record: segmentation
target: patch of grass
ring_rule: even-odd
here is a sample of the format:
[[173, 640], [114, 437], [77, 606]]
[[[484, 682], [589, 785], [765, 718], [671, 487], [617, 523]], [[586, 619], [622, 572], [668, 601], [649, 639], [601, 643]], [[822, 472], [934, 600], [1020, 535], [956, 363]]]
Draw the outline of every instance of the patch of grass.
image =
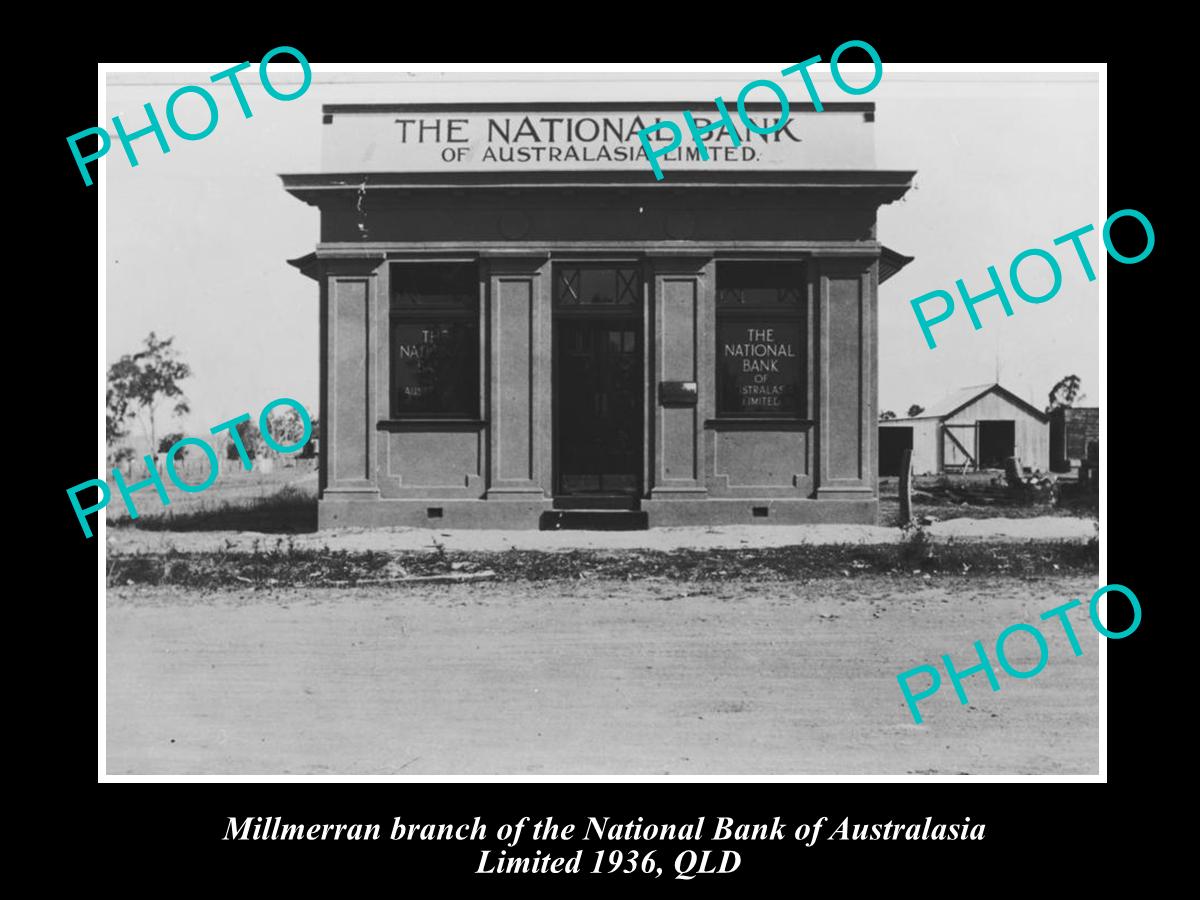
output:
[[110, 554], [108, 581], [110, 585], [122, 584], [183, 585], [205, 588], [253, 586], [257, 588], [314, 584], [352, 584], [361, 579], [374, 576], [390, 562], [389, 554], [378, 552], [354, 552], [325, 548], [313, 549], [297, 549], [291, 539], [277, 538], [274, 543], [254, 541], [250, 552], [235, 550], [230, 541], [223, 550], [197, 553], [182, 553], [176, 550], [160, 553]]
[[[958, 518], [975, 519], [1007, 518], [1012, 519], [1023, 519], [1043, 517], [1098, 518], [1098, 504], [1081, 501], [1052, 506], [1047, 504], [1033, 505], [981, 505], [965, 503], [957, 504], [931, 504], [919, 502], [913, 502], [912, 513], [916, 520], [926, 517], [939, 521]], [[897, 499], [880, 498], [879, 525], [899, 526], [899, 504]]]
[[286, 485], [272, 495], [236, 501], [200, 502], [176, 511], [169, 506], [161, 512], [132, 519], [126, 514], [109, 520], [110, 527], [130, 527], [155, 531], [216, 531], [233, 530], [272, 533], [307, 533], [317, 531], [317, 500], [313, 494], [290, 485]]
[[343, 586], [398, 581], [389, 575], [395, 572], [418, 576], [491, 569], [501, 581], [533, 581], [589, 579], [626, 580], [651, 576], [685, 580], [721, 580], [727, 578], [757, 578], [765, 580], [791, 580], [885, 574], [905, 576], [971, 577], [990, 574], [1026, 576], [1073, 572], [1095, 573], [1098, 568], [1098, 542], [1032, 541], [1021, 543], [935, 543], [916, 535], [899, 544], [857, 545], [807, 545], [749, 550], [602, 551], [578, 550], [567, 552], [521, 551], [454, 553], [443, 548], [433, 553], [402, 553], [333, 551], [329, 549], [298, 549], [280, 537], [270, 549], [254, 544], [250, 552], [223, 551], [191, 553], [110, 554], [109, 584], [181, 585], [201, 589]]

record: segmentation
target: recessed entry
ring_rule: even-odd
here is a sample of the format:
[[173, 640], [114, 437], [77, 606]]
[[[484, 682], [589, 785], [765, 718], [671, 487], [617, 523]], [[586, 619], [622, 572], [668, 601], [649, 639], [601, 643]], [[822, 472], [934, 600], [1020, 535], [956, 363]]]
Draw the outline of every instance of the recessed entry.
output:
[[427, 518], [443, 518], [443, 507], [429, 507], [427, 510]]
[[751, 508], [753, 517], [768, 517], [769, 513], [769, 507], [765, 506], [756, 506]]

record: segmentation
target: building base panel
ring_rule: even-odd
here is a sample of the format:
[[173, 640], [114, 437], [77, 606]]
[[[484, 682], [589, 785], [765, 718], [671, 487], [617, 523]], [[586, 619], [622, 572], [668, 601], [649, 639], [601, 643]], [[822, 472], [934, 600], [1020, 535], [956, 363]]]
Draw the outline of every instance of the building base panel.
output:
[[318, 502], [318, 528], [322, 530], [349, 527], [426, 527], [432, 529], [538, 529], [543, 513], [552, 510], [552, 499], [538, 501], [494, 500], [444, 500], [432, 499], [404, 500], [384, 499], [368, 501], [353, 501], [322, 499]]
[[719, 499], [643, 501], [640, 507], [648, 513], [650, 527], [702, 525], [772, 525], [837, 524], [878, 524], [878, 499], [831, 500], [751, 499]]
[[[551, 497], [540, 500], [446, 500], [428, 499], [406, 500], [385, 499], [373, 500], [321, 499], [318, 503], [318, 527], [322, 530], [352, 527], [424, 527], [432, 529], [533, 529], [552, 527], [546, 523], [556, 515]], [[726, 525], [878, 524], [878, 500], [871, 498], [838, 500], [822, 499], [701, 499], [641, 500], [638, 527]]]

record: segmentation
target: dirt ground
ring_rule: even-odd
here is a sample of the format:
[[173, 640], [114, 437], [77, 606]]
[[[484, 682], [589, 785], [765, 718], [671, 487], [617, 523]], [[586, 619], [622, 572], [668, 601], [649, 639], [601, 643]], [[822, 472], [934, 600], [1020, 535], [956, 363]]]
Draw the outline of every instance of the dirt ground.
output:
[[[1044, 626], [1050, 662], [1036, 677], [1018, 682], [998, 669], [1001, 690], [994, 694], [981, 674], [966, 679], [969, 706], [960, 705], [947, 678], [938, 694], [920, 704], [925, 723], [915, 726], [897, 685], [896, 674], [949, 653], [962, 669], [974, 663], [971, 643], [980, 639], [991, 651], [1000, 630], [1094, 590], [1093, 577], [913, 579], [865, 576], [806, 582], [733, 579], [715, 584], [645, 578], [630, 582], [597, 580], [429, 585], [423, 587], [200, 592], [170, 587], [111, 587], [107, 613], [107, 771], [111, 774], [1000, 774], [1087, 774], [1098, 769], [1098, 639], [1082, 607], [1071, 616], [1085, 653], [1075, 658], [1060, 627]], [[1032, 667], [1035, 650], [1019, 635], [1007, 647], [1013, 666]]]
[[[638, 531], [564, 531], [412, 528], [347, 528], [285, 536], [260, 532], [227, 530], [177, 531], [108, 527], [105, 541], [111, 553], [250, 551], [290, 545], [303, 549], [328, 549], [334, 551], [435, 551], [438, 546], [462, 552], [519, 550], [558, 551], [577, 549], [618, 550], [735, 549], [840, 544], [895, 544], [905, 539], [901, 529], [869, 525], [824, 525], [780, 526], [731, 525], [667, 527]], [[1081, 542], [1097, 536], [1095, 520], [1060, 517], [1012, 519], [1000, 518], [981, 519], [959, 518], [939, 522], [925, 529], [933, 541], [1055, 540]]]

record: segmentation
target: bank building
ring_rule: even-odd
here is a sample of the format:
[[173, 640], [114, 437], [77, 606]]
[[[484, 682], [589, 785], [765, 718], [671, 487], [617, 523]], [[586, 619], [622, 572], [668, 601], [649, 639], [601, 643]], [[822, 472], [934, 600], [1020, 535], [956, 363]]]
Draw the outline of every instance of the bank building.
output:
[[[786, 128], [759, 135], [733, 114], [734, 128], [709, 133], [705, 160], [687, 134], [682, 110], [714, 110], [712, 100], [692, 103], [340, 104], [322, 107], [322, 172], [281, 175], [285, 190], [321, 212], [316, 250], [289, 262], [318, 284], [320, 323], [320, 526], [423, 526], [458, 528], [648, 527], [693, 524], [875, 523], [877, 516], [877, 300], [879, 284], [911, 260], [881, 244], [876, 211], [906, 194], [915, 173], [874, 167], [873, 103], [793, 104]], [[667, 118], [684, 128], [683, 145], [658, 158], [664, 177], [656, 181], [636, 131]], [[779, 106], [747, 104], [747, 116], [762, 130], [776, 122]], [[661, 150], [671, 135], [657, 131]]]

